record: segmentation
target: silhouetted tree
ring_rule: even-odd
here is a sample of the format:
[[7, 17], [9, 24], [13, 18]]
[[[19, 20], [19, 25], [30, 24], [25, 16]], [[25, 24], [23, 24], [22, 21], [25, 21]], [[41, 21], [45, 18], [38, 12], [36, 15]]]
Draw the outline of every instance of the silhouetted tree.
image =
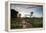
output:
[[21, 16], [21, 14], [19, 14], [19, 19]]
[[30, 18], [33, 14], [33, 12], [30, 12]]
[[12, 9], [11, 10], [11, 17], [13, 18], [17, 18], [17, 16], [18, 12], [16, 10]]

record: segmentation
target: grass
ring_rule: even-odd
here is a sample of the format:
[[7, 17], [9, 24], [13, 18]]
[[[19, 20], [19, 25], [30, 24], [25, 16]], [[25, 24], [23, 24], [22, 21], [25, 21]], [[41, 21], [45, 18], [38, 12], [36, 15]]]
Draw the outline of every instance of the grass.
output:
[[[43, 18], [31, 18], [25, 17], [27, 18], [20, 19], [22, 18], [11, 18], [11, 29], [18, 29], [19, 27], [19, 29], [23, 28], [22, 24], [21, 23], [22, 21], [23, 19], [26, 20], [28, 19], [30, 22], [29, 23], [33, 22], [32, 23], [32, 28], [42, 28], [43, 26]], [[21, 27], [20, 25], [21, 24]]]

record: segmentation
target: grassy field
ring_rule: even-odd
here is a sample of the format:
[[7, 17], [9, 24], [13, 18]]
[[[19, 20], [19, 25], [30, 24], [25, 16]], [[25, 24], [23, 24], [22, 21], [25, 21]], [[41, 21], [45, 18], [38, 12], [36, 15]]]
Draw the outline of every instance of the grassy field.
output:
[[[28, 22], [27, 23], [31, 23], [32, 24], [32, 27], [31, 28], [42, 28], [43, 27], [43, 18], [28, 18], [27, 16], [26, 18], [11, 18], [11, 29], [20, 29], [24, 27], [23, 27], [21, 22], [23, 21], [23, 19]], [[27, 20], [28, 20], [28, 21]]]

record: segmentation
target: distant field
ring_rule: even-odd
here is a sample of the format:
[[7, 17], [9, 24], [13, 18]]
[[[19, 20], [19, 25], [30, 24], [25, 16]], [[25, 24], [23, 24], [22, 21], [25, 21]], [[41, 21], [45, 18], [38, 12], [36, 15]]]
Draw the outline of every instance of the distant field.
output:
[[25, 17], [27, 18], [12, 18], [11, 21], [11, 29], [19, 29], [23, 28], [22, 22], [23, 20], [27, 22], [27, 25], [28, 23], [32, 25], [33, 26], [29, 28], [38, 28], [43, 27], [43, 18], [31, 18]]

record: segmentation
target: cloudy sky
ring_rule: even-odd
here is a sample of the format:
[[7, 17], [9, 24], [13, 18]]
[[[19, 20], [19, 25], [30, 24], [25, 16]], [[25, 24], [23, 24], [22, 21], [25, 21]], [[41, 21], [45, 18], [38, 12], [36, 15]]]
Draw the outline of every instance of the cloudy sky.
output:
[[14, 9], [18, 11], [21, 15], [21, 17], [25, 17], [25, 15], [28, 17], [30, 17], [30, 13], [33, 12], [32, 18], [33, 17], [42, 17], [43, 13], [43, 9], [42, 6], [36, 5], [27, 5], [15, 4], [11, 4], [11, 9]]

